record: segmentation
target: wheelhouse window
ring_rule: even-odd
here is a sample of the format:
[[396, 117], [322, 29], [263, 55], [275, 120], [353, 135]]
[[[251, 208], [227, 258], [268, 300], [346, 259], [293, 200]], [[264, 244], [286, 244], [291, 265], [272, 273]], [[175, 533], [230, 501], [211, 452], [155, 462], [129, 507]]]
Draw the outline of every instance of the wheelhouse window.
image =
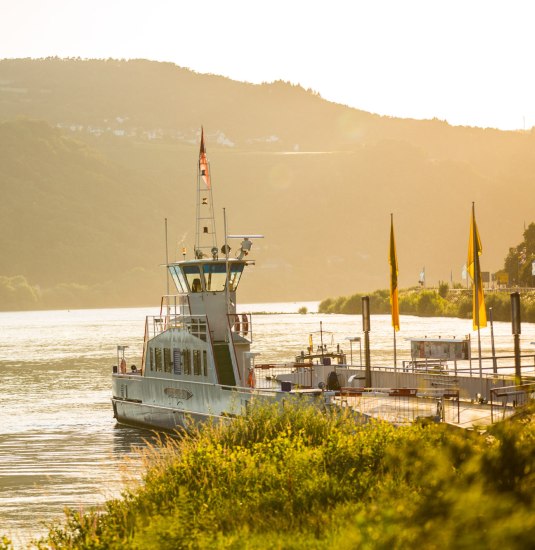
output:
[[164, 348], [164, 371], [170, 373], [172, 372], [171, 357], [171, 349], [169, 348]]
[[[221, 292], [225, 290], [227, 281], [227, 266], [225, 262], [217, 263], [208, 262], [200, 265], [184, 265], [180, 268], [172, 265], [169, 269], [178, 288], [190, 289], [192, 293], [205, 291], [212, 292]], [[234, 291], [237, 289], [245, 264], [244, 262], [233, 261], [228, 263], [228, 270], [229, 290]]]
[[201, 281], [202, 276], [199, 267], [195, 265], [183, 265], [183, 271], [190, 289], [191, 289], [191, 292], [202, 292], [202, 288]]
[[244, 267], [244, 263], [230, 263], [229, 268], [229, 290], [232, 291], [236, 290], [243, 272]]
[[181, 270], [178, 266], [169, 266], [169, 271], [172, 277], [176, 287], [179, 292], [184, 293], [188, 291], [188, 288], [183, 274]]
[[205, 287], [207, 291], [218, 292], [225, 290], [226, 276], [226, 264], [203, 264], [203, 271], [205, 279]]

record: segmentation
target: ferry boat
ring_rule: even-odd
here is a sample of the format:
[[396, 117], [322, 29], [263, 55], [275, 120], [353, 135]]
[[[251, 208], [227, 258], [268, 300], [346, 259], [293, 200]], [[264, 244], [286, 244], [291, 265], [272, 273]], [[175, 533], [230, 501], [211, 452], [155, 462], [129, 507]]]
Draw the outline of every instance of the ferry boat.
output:
[[[209, 163], [207, 159], [203, 129], [201, 135], [197, 180], [196, 229], [193, 258], [179, 261], [167, 263], [166, 268], [176, 288], [176, 294], [163, 296], [159, 315], [146, 317], [141, 369], [133, 367], [127, 369], [124, 346], [117, 346], [117, 365], [113, 367], [112, 381], [114, 417], [121, 423], [162, 430], [188, 429], [191, 425], [211, 419], [227, 420], [244, 412], [253, 400], [266, 400], [279, 403], [291, 398], [314, 399], [321, 405], [329, 405], [334, 394], [321, 388], [306, 389], [288, 388], [274, 381], [271, 387], [257, 387], [250, 334], [251, 314], [237, 312], [237, 290], [241, 279], [252, 261], [247, 258], [254, 239], [261, 235], [225, 235], [223, 246], [218, 247], [214, 214]], [[228, 242], [236, 238], [242, 240], [236, 256], [232, 257]]]

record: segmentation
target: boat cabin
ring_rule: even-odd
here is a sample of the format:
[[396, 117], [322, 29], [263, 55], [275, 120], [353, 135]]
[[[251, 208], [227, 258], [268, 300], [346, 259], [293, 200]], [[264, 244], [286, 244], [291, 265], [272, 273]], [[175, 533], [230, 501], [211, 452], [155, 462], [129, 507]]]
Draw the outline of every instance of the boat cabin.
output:
[[227, 339], [228, 323], [229, 319], [235, 320], [236, 312], [236, 290], [247, 261], [232, 259], [200, 259], [173, 263], [168, 266], [169, 271], [179, 294], [186, 299], [187, 309], [190, 315], [206, 315], [212, 339], [216, 341], [221, 341]]
[[411, 357], [413, 361], [430, 359], [433, 360], [465, 360], [470, 359], [470, 343], [469, 339], [442, 338], [410, 338], [411, 346]]
[[148, 377], [179, 379], [232, 386], [245, 384], [248, 378], [250, 343], [250, 316], [246, 314], [238, 315], [236, 311], [236, 290], [247, 261], [234, 259], [196, 259], [169, 264], [168, 269], [178, 292], [178, 296], [166, 296], [167, 303], [162, 303], [161, 317], [147, 318], [144, 373]]

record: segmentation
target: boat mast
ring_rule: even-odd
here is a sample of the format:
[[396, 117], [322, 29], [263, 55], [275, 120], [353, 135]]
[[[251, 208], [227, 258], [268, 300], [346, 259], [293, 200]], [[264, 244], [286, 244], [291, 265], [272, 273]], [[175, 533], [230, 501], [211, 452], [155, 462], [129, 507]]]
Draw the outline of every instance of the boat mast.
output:
[[201, 126], [201, 139], [197, 177], [196, 230], [195, 245], [194, 250], [196, 258], [211, 257], [215, 258], [217, 255], [217, 242], [212, 193], [211, 182], [211, 175], [209, 163], [207, 160], [203, 129]]
[[170, 306], [169, 299], [170, 291], [169, 268], [168, 240], [168, 233], [167, 218], [165, 218], [165, 251], [166, 273], [166, 294], [167, 312], [167, 316], [168, 320], [170, 316]]

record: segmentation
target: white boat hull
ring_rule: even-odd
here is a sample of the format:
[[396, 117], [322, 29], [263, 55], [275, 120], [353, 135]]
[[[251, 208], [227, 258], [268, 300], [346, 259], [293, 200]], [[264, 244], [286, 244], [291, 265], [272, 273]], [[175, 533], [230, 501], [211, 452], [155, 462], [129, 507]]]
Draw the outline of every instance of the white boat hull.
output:
[[[203, 414], [203, 413], [179, 410], [174, 408], [152, 405], [117, 399], [112, 399], [114, 411], [114, 416], [119, 423], [151, 429], [170, 431], [178, 431], [187, 429], [192, 423], [196, 424], [201, 423], [211, 418], [215, 418], [215, 415]], [[225, 417], [216, 417], [222, 419]]]
[[319, 389], [313, 390], [297, 390], [290, 392], [277, 389], [257, 389], [208, 383], [194, 382], [164, 378], [145, 378], [139, 375], [113, 374], [113, 396], [112, 400], [114, 415], [118, 422], [150, 429], [173, 431], [190, 428], [194, 425], [203, 423], [210, 420], [226, 422], [234, 417], [245, 413], [250, 402], [264, 402], [281, 403], [289, 399], [319, 400], [321, 404], [329, 404], [335, 392], [325, 392]]

